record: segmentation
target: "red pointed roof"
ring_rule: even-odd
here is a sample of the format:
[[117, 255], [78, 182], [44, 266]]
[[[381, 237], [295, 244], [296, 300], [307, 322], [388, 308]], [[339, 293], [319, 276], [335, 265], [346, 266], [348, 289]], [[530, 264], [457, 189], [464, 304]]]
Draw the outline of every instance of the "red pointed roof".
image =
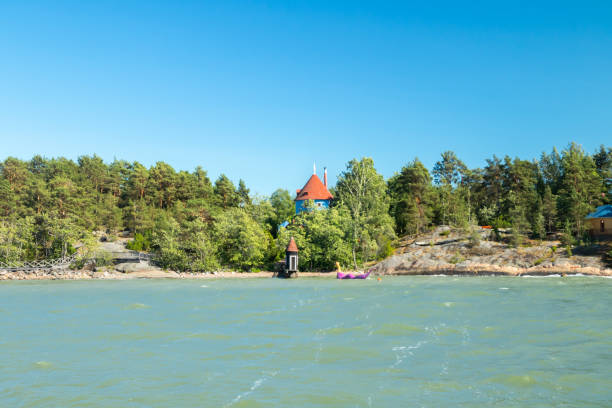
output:
[[308, 200], [326, 200], [333, 199], [332, 195], [321, 181], [316, 174], [313, 174], [302, 189], [298, 191], [296, 196], [295, 201]]
[[291, 237], [291, 238], [286, 251], [289, 252], [298, 252], [298, 250], [297, 246], [293, 237]]

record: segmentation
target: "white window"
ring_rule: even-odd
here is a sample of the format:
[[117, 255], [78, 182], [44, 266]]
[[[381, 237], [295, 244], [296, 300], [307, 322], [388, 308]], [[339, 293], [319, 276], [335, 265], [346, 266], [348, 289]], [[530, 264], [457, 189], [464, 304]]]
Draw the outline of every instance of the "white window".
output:
[[290, 265], [289, 270], [293, 270], [292, 271], [297, 269], [297, 258], [295, 255], [291, 255], [293, 256], [290, 256]]

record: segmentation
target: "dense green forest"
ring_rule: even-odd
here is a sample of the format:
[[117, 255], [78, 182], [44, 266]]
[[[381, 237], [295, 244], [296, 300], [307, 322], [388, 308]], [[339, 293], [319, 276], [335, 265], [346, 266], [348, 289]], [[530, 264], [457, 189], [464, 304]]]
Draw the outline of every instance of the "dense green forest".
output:
[[[99, 156], [82, 156], [76, 162], [63, 158], [47, 159], [37, 155], [27, 162], [10, 157], [0, 164], [0, 262], [60, 257], [73, 252], [77, 243], [84, 244], [84, 248], [95, 248], [94, 231], [104, 230], [110, 236], [121, 231], [129, 231], [135, 237], [129, 248], [153, 252], [160, 266], [183, 271], [208, 271], [223, 268], [250, 270], [269, 268], [282, 257], [289, 238], [294, 236], [300, 249], [301, 269], [332, 269], [335, 263], [358, 267], [369, 261], [384, 258], [392, 252], [398, 236], [417, 234], [440, 224], [451, 225], [467, 230], [477, 225], [490, 225], [496, 228], [512, 228], [515, 246], [525, 237], [545, 239], [547, 234], [560, 231], [570, 240], [586, 240], [584, 217], [597, 206], [611, 202], [612, 148], [602, 146], [591, 155], [578, 145], [572, 144], [560, 152], [555, 149], [534, 160], [491, 157], [483, 168], [470, 169], [452, 152], [444, 152], [431, 172], [416, 158], [387, 180], [375, 170], [373, 159], [350, 160], [332, 192], [336, 198], [329, 210], [305, 212], [295, 217], [293, 200], [288, 191], [279, 188], [269, 197], [253, 197], [242, 179], [236, 185], [223, 174], [213, 183], [200, 166], [192, 172], [177, 171], [162, 161], [149, 168], [137, 163], [118, 160], [106, 164]], [[292, 223], [286, 228], [278, 228], [285, 219]]]

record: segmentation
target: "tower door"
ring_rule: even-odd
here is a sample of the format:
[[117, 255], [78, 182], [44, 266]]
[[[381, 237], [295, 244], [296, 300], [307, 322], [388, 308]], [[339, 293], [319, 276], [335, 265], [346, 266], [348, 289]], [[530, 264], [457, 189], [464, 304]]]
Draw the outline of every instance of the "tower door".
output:
[[294, 271], [297, 269], [297, 264], [296, 266], [297, 261], [297, 257], [293, 255], [291, 256], [290, 257], [289, 270]]
[[600, 223], [600, 232], [603, 232], [601, 233], [605, 232], [605, 225], [604, 220], [601, 220]]

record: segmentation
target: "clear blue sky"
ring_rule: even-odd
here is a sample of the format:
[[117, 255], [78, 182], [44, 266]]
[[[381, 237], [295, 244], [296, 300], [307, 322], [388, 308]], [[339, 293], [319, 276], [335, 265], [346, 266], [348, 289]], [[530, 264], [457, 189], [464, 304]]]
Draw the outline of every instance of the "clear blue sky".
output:
[[561, 148], [575, 140], [591, 153], [601, 143], [612, 145], [612, 2], [503, 2], [263, 1], [56, 1], [0, 1], [0, 159], [10, 156], [28, 159], [35, 155], [76, 157], [96, 153], [109, 162], [115, 157], [150, 164], [162, 159], [177, 169], [191, 170], [201, 164], [213, 179], [223, 172], [235, 181], [242, 177], [255, 193], [268, 194], [280, 186], [293, 191], [303, 185], [311, 173], [313, 161], [329, 168], [331, 183], [352, 157], [372, 156], [379, 171], [388, 177], [417, 155], [430, 169], [443, 150], [453, 150], [471, 167], [482, 166], [492, 154], [535, 158], [555, 145]]

